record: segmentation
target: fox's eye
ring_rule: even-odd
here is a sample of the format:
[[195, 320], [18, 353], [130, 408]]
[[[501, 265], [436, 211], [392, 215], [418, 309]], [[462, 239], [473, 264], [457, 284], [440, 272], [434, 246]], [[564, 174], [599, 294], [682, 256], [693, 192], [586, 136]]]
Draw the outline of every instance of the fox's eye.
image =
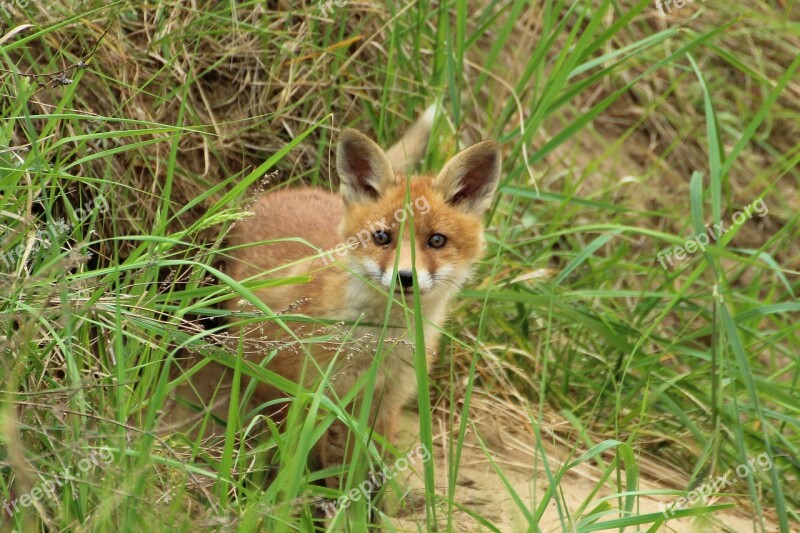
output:
[[444, 235], [436, 233], [430, 236], [427, 243], [429, 247], [434, 248], [441, 248], [447, 243], [447, 239]]
[[373, 238], [376, 244], [384, 246], [391, 243], [391, 237], [386, 231], [380, 230], [373, 233]]

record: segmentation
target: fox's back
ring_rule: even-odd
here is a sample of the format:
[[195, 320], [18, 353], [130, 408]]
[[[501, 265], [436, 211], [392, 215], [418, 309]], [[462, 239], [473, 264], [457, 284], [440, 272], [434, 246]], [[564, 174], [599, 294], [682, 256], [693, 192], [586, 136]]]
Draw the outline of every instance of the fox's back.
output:
[[[234, 247], [267, 241], [278, 241], [244, 247], [236, 251], [237, 260], [231, 263], [229, 272], [235, 279], [240, 280], [307, 258], [311, 258], [318, 255], [317, 249], [327, 250], [335, 247], [340, 241], [338, 229], [344, 212], [344, 204], [340, 195], [318, 188], [305, 187], [279, 190], [265, 194], [251, 208], [254, 216], [239, 222], [232, 230], [228, 238], [229, 246]], [[302, 239], [310, 245], [300, 242], [279, 241], [283, 239]], [[277, 271], [275, 277], [287, 276], [287, 272]]]

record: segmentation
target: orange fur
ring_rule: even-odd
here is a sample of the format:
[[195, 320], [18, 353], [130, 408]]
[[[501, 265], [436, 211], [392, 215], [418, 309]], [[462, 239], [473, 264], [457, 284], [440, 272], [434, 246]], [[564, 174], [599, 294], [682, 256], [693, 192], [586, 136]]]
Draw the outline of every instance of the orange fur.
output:
[[[500, 157], [498, 146], [490, 142], [479, 143], [454, 157], [438, 175], [407, 178], [375, 143], [358, 133], [347, 129], [340, 138], [337, 164], [342, 185], [341, 195], [313, 188], [286, 189], [266, 194], [253, 205], [254, 216], [237, 223], [227, 240], [232, 249], [225, 271], [235, 280], [265, 280], [309, 275], [310, 282], [260, 288], [254, 294], [274, 312], [288, 310], [292, 313], [346, 324], [333, 329], [336, 341], [310, 343], [308, 351], [297, 347], [249, 352], [248, 357], [256, 363], [270, 355], [268, 369], [292, 381], [310, 387], [317, 384], [333, 360], [330, 388], [337, 397], [342, 398], [372, 365], [377, 351], [382, 354], [375, 385], [372, 412], [376, 431], [392, 442], [403, 405], [417, 392], [413, 358], [414, 326], [412, 293], [396, 281], [382, 346], [378, 350], [396, 261], [400, 273], [412, 270], [411, 236], [413, 230], [416, 277], [425, 324], [423, 332], [427, 348], [435, 348], [450, 299], [468, 279], [483, 250], [482, 217], [491, 200], [499, 179]], [[323, 466], [337, 465], [348, 459], [346, 426], [336, 421], [318, 445]], [[247, 339], [293, 343], [290, 334], [273, 319], [241, 331]], [[261, 403], [285, 396], [265, 383], [258, 383], [254, 400]], [[318, 334], [313, 326], [286, 319], [285, 323], [300, 339]], [[446, 236], [446, 244], [439, 249], [428, 244], [433, 233]], [[386, 245], [377, 244], [373, 235], [378, 230], [387, 232], [392, 241]], [[417, 123], [411, 130], [414, 137], [427, 136], [429, 125]], [[405, 138], [401, 142], [419, 154], [420, 139]], [[238, 298], [224, 304], [232, 311], [242, 307]], [[399, 154], [398, 144], [390, 152]]]

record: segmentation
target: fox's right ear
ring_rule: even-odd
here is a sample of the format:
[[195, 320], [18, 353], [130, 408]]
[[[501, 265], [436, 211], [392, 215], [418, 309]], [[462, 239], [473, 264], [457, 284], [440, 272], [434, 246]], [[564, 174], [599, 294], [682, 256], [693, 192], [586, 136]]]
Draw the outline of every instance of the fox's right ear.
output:
[[346, 204], [371, 201], [380, 197], [387, 188], [393, 184], [393, 172], [390, 161], [383, 150], [373, 141], [366, 136], [353, 129], [344, 129], [339, 138], [337, 149], [337, 168], [341, 184], [340, 189]]

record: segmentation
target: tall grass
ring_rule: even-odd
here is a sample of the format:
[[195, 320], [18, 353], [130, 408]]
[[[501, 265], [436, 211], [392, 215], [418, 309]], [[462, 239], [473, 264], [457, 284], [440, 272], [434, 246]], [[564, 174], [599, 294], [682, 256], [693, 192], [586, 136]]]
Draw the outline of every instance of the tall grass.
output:
[[[386, 145], [433, 99], [444, 103], [424, 167], [435, 170], [459, 149], [480, 138], [497, 138], [504, 145], [504, 178], [486, 226], [489, 248], [473, 283], [460, 295], [444, 334], [437, 369], [425, 372], [423, 343], [417, 345], [419, 439], [431, 451], [445, 426], [447, 461], [422, 465], [425, 511], [412, 515], [418, 531], [453, 530], [466, 513], [478, 529], [500, 531], [490, 518], [459, 499], [465, 441], [486, 395], [513, 418], [535, 452], [530, 493], [519, 492], [485, 440], [478, 439], [487, 463], [501, 480], [527, 531], [536, 531], [548, 507], [557, 506], [564, 531], [667, 529], [662, 513], [641, 512], [639, 499], [662, 492], [675, 498], [757, 455], [769, 453], [774, 467], [731, 489], [757, 529], [791, 530], [798, 522], [798, 305], [798, 121], [800, 34], [795, 3], [694, 3], [662, 19], [653, 3], [485, 1], [348, 3], [325, 17], [312, 2], [277, 8], [262, 2], [198, 4], [176, 1], [145, 4], [89, 2], [33, 3], [5, 17], [0, 84], [0, 178], [3, 258], [0, 262], [1, 363], [0, 495], [16, 502], [68, 468], [74, 475], [49, 497], [1, 515], [0, 530], [218, 529], [252, 531], [364, 530], [370, 518], [390, 531], [400, 526], [364, 498], [324, 523], [314, 511], [320, 501], [341, 496], [319, 481], [340, 474], [343, 494], [357, 486], [366, 471], [394, 460], [377, 452], [366, 409], [352, 415], [323, 389], [304, 390], [241, 356], [246, 347], [229, 335], [219, 302], [233, 297], [250, 303], [234, 318], [241, 324], [304, 318], [277, 314], [253, 296], [258, 283], [232, 281], [218, 267], [226, 256], [225, 231], [240, 219], [257, 190], [306, 182], [333, 189], [331, 147], [338, 127], [353, 123]], [[194, 427], [165, 431], [164, 406], [192, 375], [209, 363], [230, 367], [235, 384], [223, 417], [196, 403]], [[310, 469], [307, 457], [325, 429], [337, 419], [346, 421], [358, 446], [353, 462], [336, 472]], [[272, 383], [293, 398], [287, 420], [279, 427], [249, 404], [254, 388], [241, 377]], [[662, 269], [656, 255], [721, 222], [731, 230], [699, 252]], [[577, 509], [569, 505], [560, 483], [587, 463], [596, 468], [595, 488]], [[770, 214], [730, 225], [731, 215], [762, 197]], [[726, 499], [676, 511], [674, 516], [708, 515], [733, 506]], [[113, 461], [80, 471], [76, 466], [97, 450], [111, 450]], [[224, 429], [213, 439], [205, 439], [203, 428], [216, 424]], [[642, 487], [667, 472], [662, 491]], [[435, 481], [444, 468], [447, 484]]]

